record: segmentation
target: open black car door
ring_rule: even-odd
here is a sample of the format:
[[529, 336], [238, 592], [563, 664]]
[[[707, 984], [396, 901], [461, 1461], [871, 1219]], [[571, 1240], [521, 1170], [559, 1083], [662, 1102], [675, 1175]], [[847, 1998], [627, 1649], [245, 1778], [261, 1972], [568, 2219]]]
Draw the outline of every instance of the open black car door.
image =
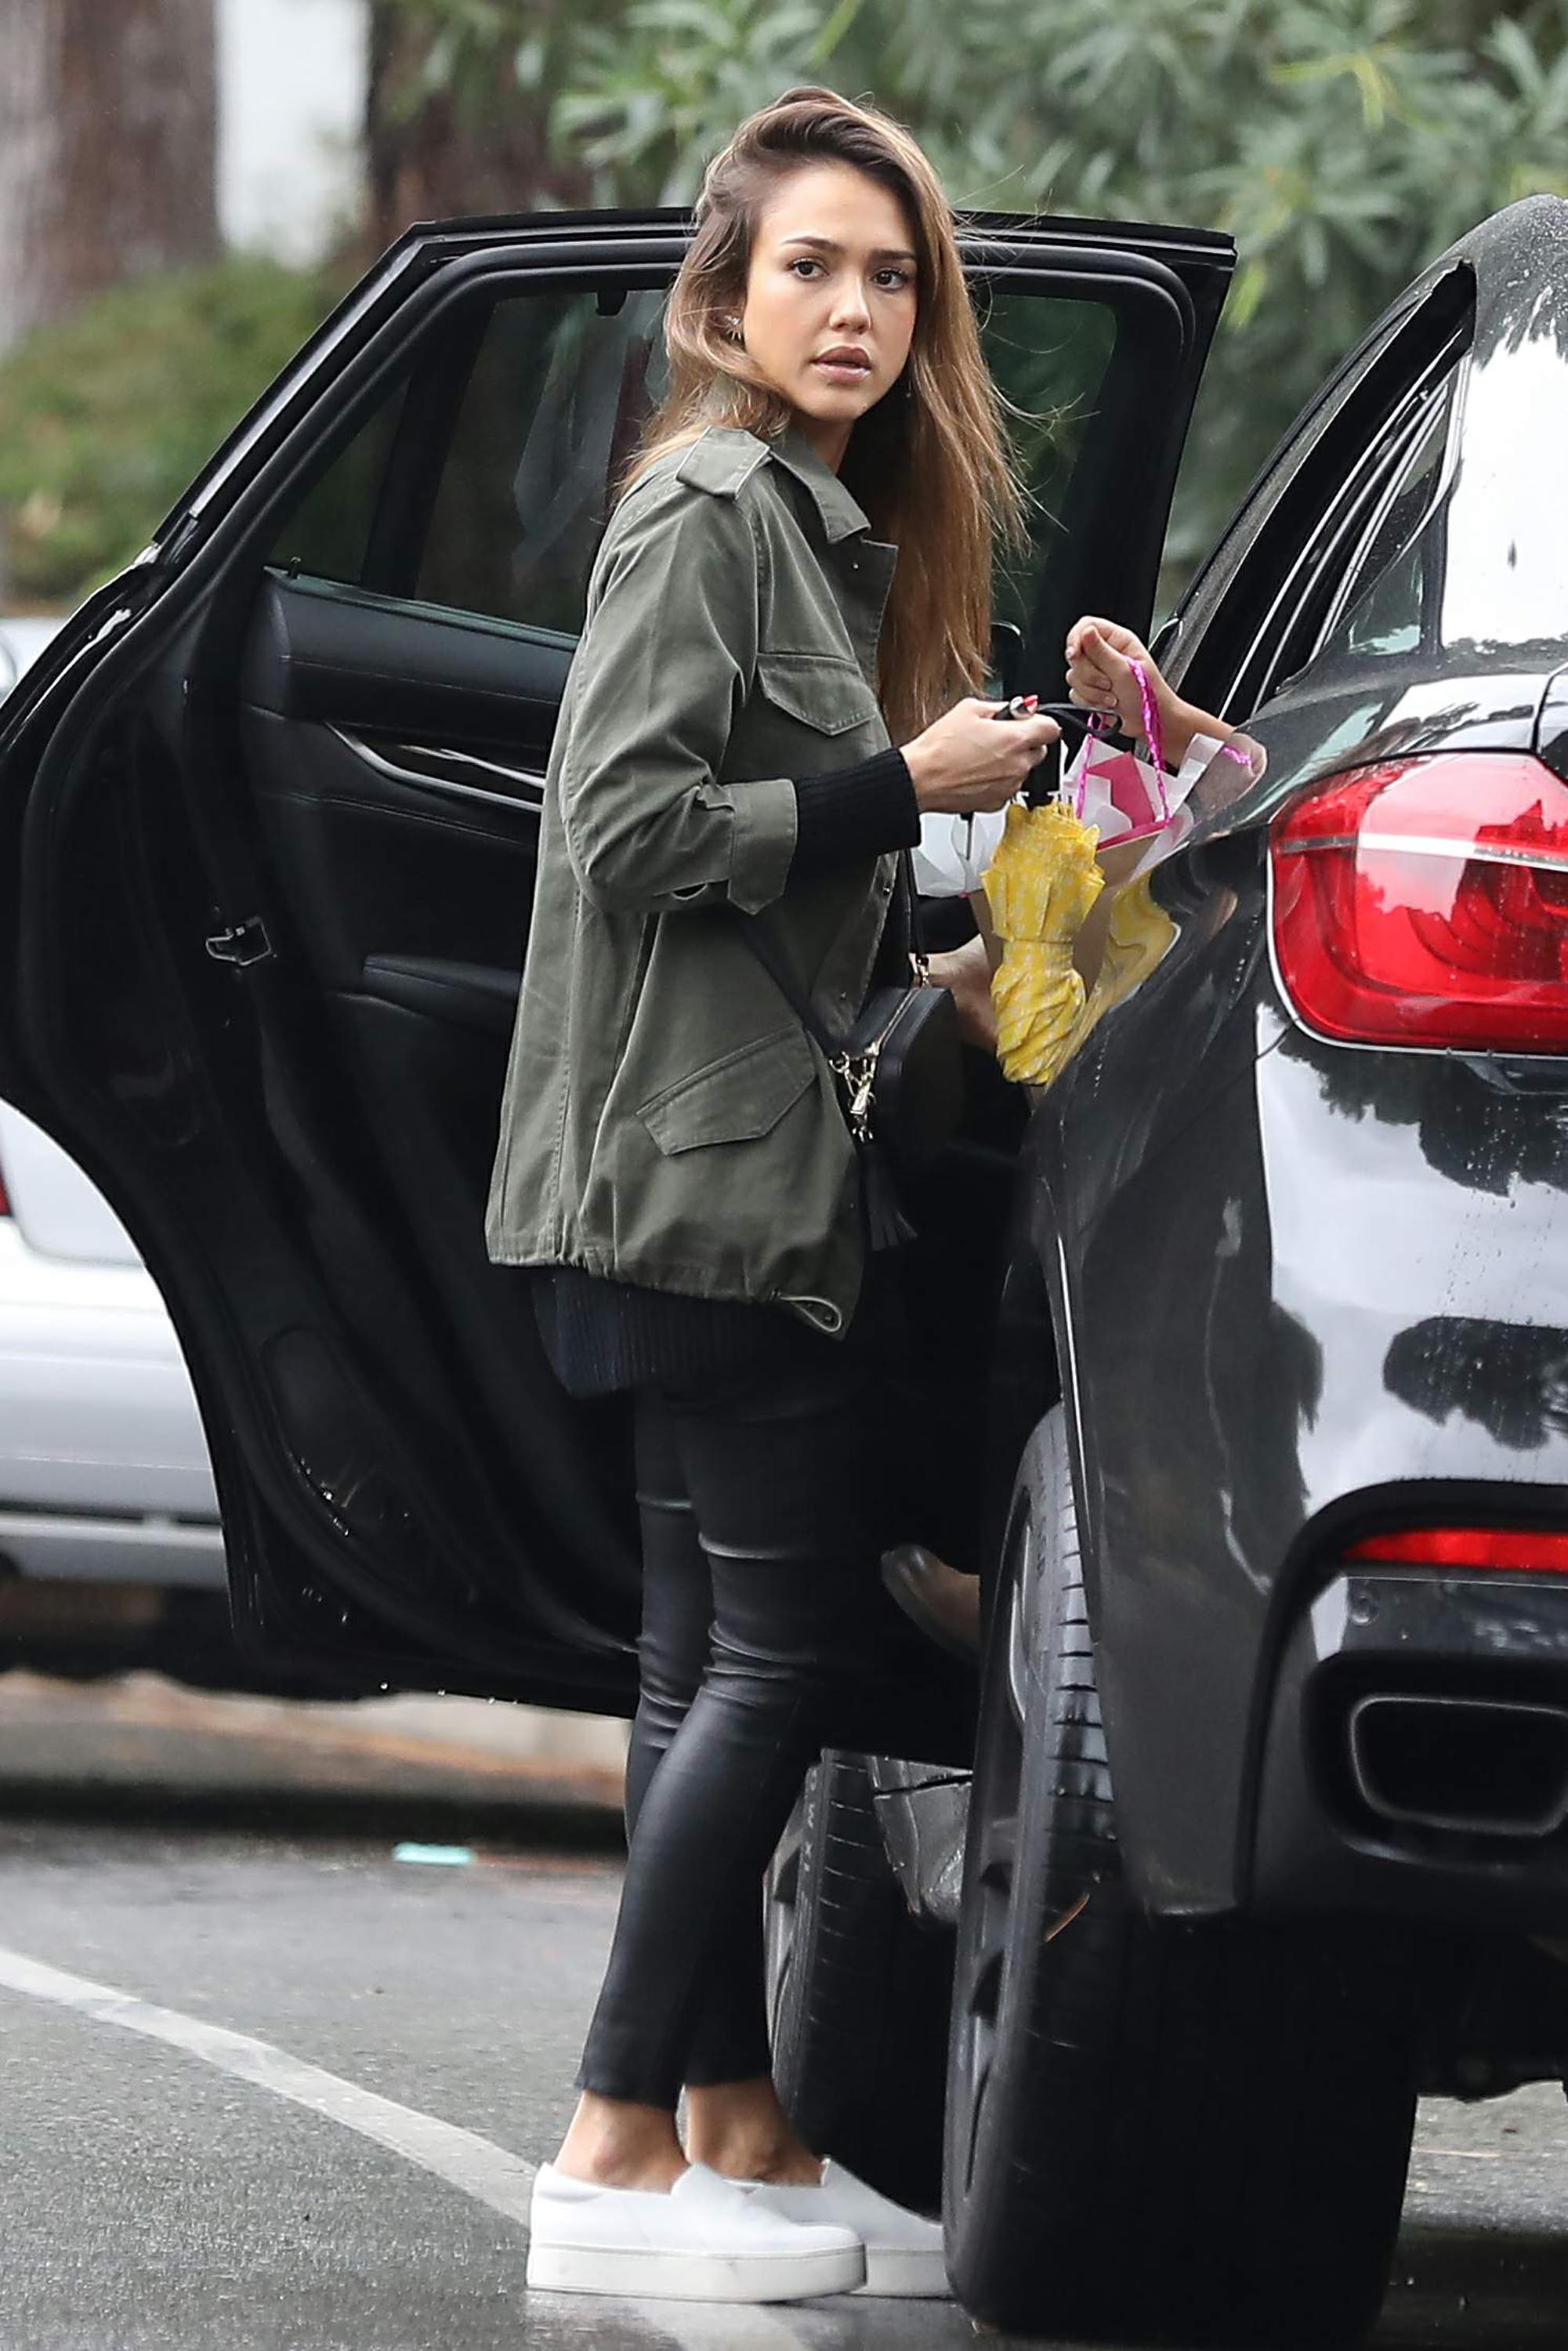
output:
[[[301, 1687], [440, 1684], [613, 1711], [628, 1701], [636, 1585], [622, 1411], [568, 1402], [539, 1355], [522, 1276], [486, 1261], [481, 1217], [531, 891], [542, 775], [612, 481], [660, 387], [660, 306], [690, 229], [684, 214], [467, 222], [410, 232], [326, 324], [204, 474], [137, 567], [91, 601], [5, 708], [0, 733], [0, 1088], [72, 1151], [119, 1208], [168, 1301], [200, 1397], [222, 1503], [237, 1625], [251, 1654]], [[1023, 632], [1015, 683], [1060, 693], [1064, 627], [1086, 607], [1146, 623], [1178, 455], [1233, 258], [1228, 240], [1199, 233], [967, 214], [961, 226], [993, 371], [1030, 420], [1017, 430], [1038, 505], [1033, 548], [999, 584], [998, 612]]]

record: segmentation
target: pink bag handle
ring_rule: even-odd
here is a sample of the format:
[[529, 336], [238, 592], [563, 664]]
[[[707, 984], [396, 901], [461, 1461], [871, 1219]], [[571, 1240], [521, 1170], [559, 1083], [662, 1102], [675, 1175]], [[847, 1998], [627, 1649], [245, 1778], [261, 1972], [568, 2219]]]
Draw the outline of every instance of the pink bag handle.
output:
[[[1168, 821], [1171, 813], [1166, 788], [1164, 736], [1158, 707], [1144, 663], [1135, 660], [1128, 662], [1139, 692], [1141, 714], [1149, 764], [1154, 769], [1158, 792], [1162, 824]], [[1087, 728], [1091, 738], [1099, 739], [1114, 729], [1111, 714], [1097, 710], [1091, 714]], [[1076, 795], [1075, 814], [1081, 820], [1084, 804], [1084, 777], [1081, 771]]]

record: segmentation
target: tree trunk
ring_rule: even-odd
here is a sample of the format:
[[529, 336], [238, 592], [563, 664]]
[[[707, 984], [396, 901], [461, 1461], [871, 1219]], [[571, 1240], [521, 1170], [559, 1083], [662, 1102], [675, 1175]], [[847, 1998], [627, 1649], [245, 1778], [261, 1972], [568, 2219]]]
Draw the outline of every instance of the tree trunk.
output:
[[215, 186], [217, 113], [214, 0], [0, 0], [0, 351], [94, 294], [142, 273], [213, 259], [220, 249]]
[[421, 74], [434, 37], [433, 24], [408, 0], [372, 0], [365, 142], [369, 195], [367, 237], [371, 254], [382, 250], [412, 223], [469, 214], [510, 214], [549, 206], [585, 206], [592, 202], [587, 169], [559, 164], [548, 155], [541, 94], [519, 89], [510, 69], [511, 43], [499, 40], [482, 90], [468, 83], [460, 94], [421, 91]]

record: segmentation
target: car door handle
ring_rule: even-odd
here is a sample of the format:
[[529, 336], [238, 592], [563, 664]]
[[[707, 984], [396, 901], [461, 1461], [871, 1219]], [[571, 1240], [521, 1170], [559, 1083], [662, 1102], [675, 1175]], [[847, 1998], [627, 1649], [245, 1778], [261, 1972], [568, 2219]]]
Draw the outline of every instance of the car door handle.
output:
[[[512, 766], [444, 747], [394, 742], [379, 750], [351, 730], [329, 723], [326, 730], [336, 737], [354, 757], [391, 780], [465, 801], [538, 813], [542, 810], [547, 781], [544, 772]], [[497, 789], [477, 779], [487, 777], [509, 788]]]

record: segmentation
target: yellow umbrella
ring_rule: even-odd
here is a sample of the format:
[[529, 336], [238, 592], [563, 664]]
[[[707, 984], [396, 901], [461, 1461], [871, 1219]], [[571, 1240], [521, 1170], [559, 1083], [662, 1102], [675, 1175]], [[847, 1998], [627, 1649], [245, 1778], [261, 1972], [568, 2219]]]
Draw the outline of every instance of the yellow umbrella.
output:
[[1099, 1021], [1156, 967], [1176, 939], [1176, 925], [1154, 899], [1149, 875], [1113, 891], [1096, 973], [1088, 989], [1071, 959], [1078, 936], [1106, 881], [1096, 858], [1099, 832], [1055, 802], [1035, 810], [1016, 805], [1009, 813], [1002, 841], [984, 880], [993, 932], [1002, 943], [1001, 957], [991, 982], [998, 1019], [998, 1053], [1006, 1076], [1018, 1083], [1050, 1084]]
[[1102, 958], [1085, 1005], [1068, 1042], [1066, 1060], [1086, 1039], [1098, 1021], [1149, 974], [1176, 943], [1177, 925], [1152, 896], [1152, 877], [1147, 874], [1113, 893]]
[[992, 929], [1002, 944], [1001, 958], [992, 977], [992, 998], [998, 1019], [998, 1054], [1006, 1076], [1015, 1082], [1046, 1085], [1054, 1078], [1071, 1049], [1085, 1003], [1085, 985], [1072, 964], [1073, 941], [1104, 883], [1095, 858], [1100, 833], [1059, 802], [1034, 808], [1016, 803], [1008, 810], [1003, 836], [984, 881]]

